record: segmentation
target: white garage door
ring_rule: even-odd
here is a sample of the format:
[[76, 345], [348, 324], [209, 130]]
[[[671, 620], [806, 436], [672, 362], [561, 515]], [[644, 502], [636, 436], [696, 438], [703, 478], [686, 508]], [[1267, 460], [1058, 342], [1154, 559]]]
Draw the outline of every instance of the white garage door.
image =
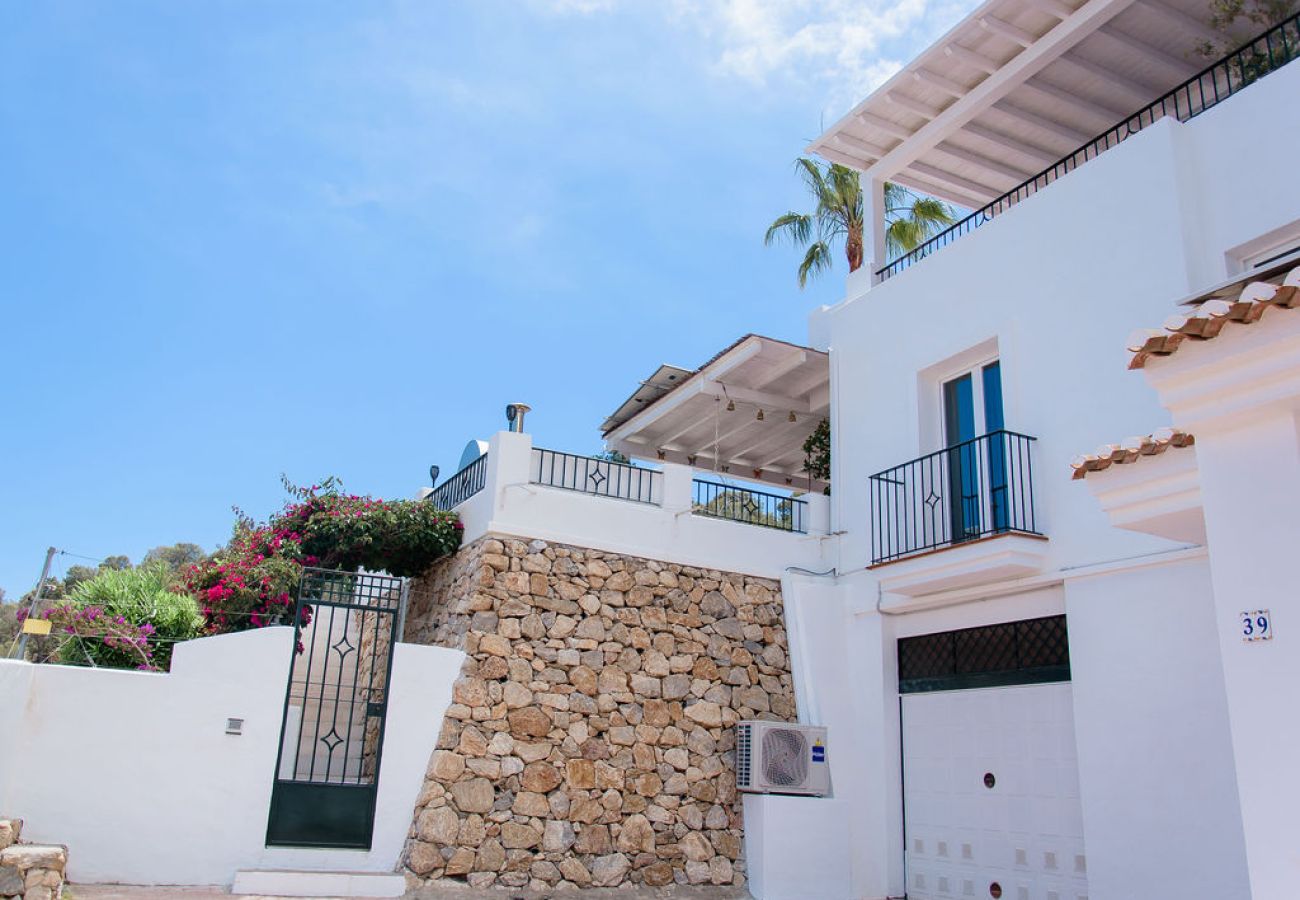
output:
[[1070, 683], [904, 694], [902, 701], [907, 900], [949, 900], [953, 898], [1002, 898], [1006, 900], [1087, 900], [1086, 862], [1079, 795]]

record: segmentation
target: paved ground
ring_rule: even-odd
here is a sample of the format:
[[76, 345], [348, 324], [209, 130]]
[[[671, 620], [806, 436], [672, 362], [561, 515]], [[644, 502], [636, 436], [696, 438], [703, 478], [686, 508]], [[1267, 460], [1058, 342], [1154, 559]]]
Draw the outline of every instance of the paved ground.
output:
[[[407, 895], [410, 900], [467, 900], [472, 897], [487, 900], [613, 900], [751, 900], [749, 893], [743, 889], [674, 887], [660, 890], [643, 888], [629, 889], [591, 889], [583, 892], [563, 891], [541, 893], [524, 890], [497, 889], [477, 891], [464, 886], [447, 886], [435, 888], [425, 888]], [[227, 900], [231, 895], [222, 887], [146, 887], [126, 885], [71, 885], [65, 888], [65, 900], [201, 900]], [[243, 900], [284, 900], [282, 898], [247, 896]]]

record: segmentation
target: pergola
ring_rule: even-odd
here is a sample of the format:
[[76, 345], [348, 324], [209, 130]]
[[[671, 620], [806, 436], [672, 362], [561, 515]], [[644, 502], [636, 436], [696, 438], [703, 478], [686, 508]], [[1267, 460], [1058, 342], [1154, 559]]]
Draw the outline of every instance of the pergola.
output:
[[632, 458], [683, 463], [705, 471], [802, 490], [820, 491], [827, 483], [810, 478], [805, 470], [803, 444], [829, 410], [829, 361], [827, 353], [750, 333], [693, 372], [663, 365], [603, 423], [602, 430], [608, 446]]
[[1242, 19], [1230, 36], [1209, 26], [1211, 3], [1202, 0], [988, 0], [813, 142], [807, 151], [862, 172], [872, 209], [867, 256], [875, 268], [885, 265], [883, 184], [889, 180], [973, 210], [985, 206], [1049, 167], [1205, 68], [1210, 61], [1199, 50], [1207, 44], [1218, 47], [1249, 39], [1258, 28]]

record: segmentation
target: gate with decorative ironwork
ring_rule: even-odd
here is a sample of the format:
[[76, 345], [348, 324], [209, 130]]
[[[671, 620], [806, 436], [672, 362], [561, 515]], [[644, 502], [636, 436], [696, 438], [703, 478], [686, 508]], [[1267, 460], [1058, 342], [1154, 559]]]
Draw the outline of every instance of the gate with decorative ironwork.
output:
[[381, 575], [306, 568], [301, 579], [295, 619], [295, 643], [286, 696], [266, 840], [267, 845], [368, 849], [371, 844], [393, 650], [398, 638], [406, 587], [404, 579]]

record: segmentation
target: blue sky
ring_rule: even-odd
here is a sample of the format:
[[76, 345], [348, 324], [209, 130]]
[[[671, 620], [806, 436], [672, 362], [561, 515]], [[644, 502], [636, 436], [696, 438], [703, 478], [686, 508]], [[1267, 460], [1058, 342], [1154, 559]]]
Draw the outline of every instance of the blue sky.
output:
[[[601, 450], [597, 425], [660, 361], [693, 367], [746, 331], [801, 342], [808, 310], [839, 297], [843, 267], [801, 293], [794, 284], [795, 250], [763, 248], [762, 231], [776, 214], [805, 204], [790, 164], [808, 140], [975, 4], [968, 2], [808, 0], [560, 0], [449, 2], [49, 2], [0, 7], [0, 287], [4, 372], [0, 404], [0, 584], [12, 600], [34, 584], [46, 545], [92, 556], [125, 553], [137, 561], [152, 546], [190, 540], [210, 550], [229, 536], [232, 503], [261, 518], [281, 504], [280, 472], [301, 483], [337, 474], [352, 491], [407, 497], [423, 484], [431, 462], [452, 471], [466, 441], [501, 428], [506, 401], [526, 400], [536, 443], [579, 453]], [[59, 557], [56, 573], [81, 559]]]

